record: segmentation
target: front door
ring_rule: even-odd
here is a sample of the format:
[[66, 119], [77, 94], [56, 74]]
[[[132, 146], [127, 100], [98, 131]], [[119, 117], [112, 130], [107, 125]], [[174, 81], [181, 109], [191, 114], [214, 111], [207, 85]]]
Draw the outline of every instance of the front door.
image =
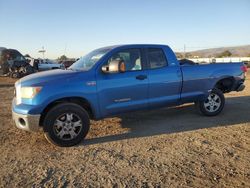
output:
[[134, 49], [128, 49], [122, 50], [112, 55], [106, 63], [107, 64], [113, 60], [120, 60], [125, 61], [126, 71], [122, 73], [118, 72], [110, 73], [104, 73], [100, 71], [97, 75], [97, 88], [98, 98], [100, 106], [99, 107], [103, 118], [104, 117], [125, 112], [135, 110], [148, 108], [147, 96], [148, 88], [148, 80], [146, 71], [143, 69], [144, 65], [144, 59], [143, 61], [141, 50], [132, 48]]

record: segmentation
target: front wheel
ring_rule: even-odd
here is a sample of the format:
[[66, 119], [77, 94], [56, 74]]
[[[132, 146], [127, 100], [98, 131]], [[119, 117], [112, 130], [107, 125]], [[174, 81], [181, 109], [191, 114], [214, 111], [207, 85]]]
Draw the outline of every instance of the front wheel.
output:
[[75, 145], [79, 143], [84, 139], [87, 134], [89, 130], [89, 125], [90, 123], [88, 113], [80, 106], [76, 104], [72, 103], [63, 103], [57, 105], [50, 110], [49, 111], [45, 117], [44, 122], [43, 129], [44, 127], [45, 136], [48, 141], [56, 145], [60, 146], [67, 147]]
[[221, 90], [220, 90], [216, 88], [214, 89], [213, 89], [206, 100], [197, 102], [196, 105], [198, 109], [203, 115], [210, 116], [215, 116], [217, 115], [223, 110], [225, 102], [225, 98], [224, 95]]

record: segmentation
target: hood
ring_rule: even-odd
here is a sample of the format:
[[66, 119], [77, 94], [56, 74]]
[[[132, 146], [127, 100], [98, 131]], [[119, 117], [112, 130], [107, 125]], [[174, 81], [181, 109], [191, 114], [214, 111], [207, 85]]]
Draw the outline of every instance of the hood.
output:
[[79, 72], [80, 71], [67, 70], [55, 69], [57, 70], [52, 70], [36, 73], [28, 75], [17, 81], [17, 83], [21, 83], [24, 86], [42, 85], [49, 82], [50, 83], [51, 83], [56, 80], [63, 80], [64, 82], [69, 80], [75, 77]]

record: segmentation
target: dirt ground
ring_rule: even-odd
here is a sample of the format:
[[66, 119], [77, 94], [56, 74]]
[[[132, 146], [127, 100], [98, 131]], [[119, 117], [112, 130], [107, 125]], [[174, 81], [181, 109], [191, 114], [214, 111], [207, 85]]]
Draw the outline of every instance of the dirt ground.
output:
[[11, 87], [13, 84], [14, 86], [14, 84], [17, 80], [18, 79], [8, 78], [10, 77], [5, 77], [1, 76], [0, 79], [0, 87]]
[[[5, 86], [0, 86], [0, 187], [130, 187], [250, 187], [250, 73], [246, 82], [247, 88], [242, 92], [234, 92], [227, 95], [225, 110], [218, 117], [205, 117], [198, 114], [193, 105], [187, 105], [175, 108], [133, 113], [120, 116], [116, 118], [111, 118], [100, 121], [92, 121], [91, 129], [86, 140], [80, 145], [69, 148], [62, 148], [53, 146], [46, 141], [42, 133], [29, 133], [16, 129], [11, 118], [11, 102], [13, 95], [13, 87]], [[13, 83], [13, 81], [1, 78], [0, 83]]]

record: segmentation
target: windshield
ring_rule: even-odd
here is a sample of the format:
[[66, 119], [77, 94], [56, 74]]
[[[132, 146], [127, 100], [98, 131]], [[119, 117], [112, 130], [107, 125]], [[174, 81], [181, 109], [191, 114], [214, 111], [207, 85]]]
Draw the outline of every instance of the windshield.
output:
[[78, 70], [88, 70], [92, 68], [101, 58], [102, 57], [111, 49], [97, 49], [99, 50], [95, 50], [89, 53], [81, 58], [69, 67], [69, 69]]

